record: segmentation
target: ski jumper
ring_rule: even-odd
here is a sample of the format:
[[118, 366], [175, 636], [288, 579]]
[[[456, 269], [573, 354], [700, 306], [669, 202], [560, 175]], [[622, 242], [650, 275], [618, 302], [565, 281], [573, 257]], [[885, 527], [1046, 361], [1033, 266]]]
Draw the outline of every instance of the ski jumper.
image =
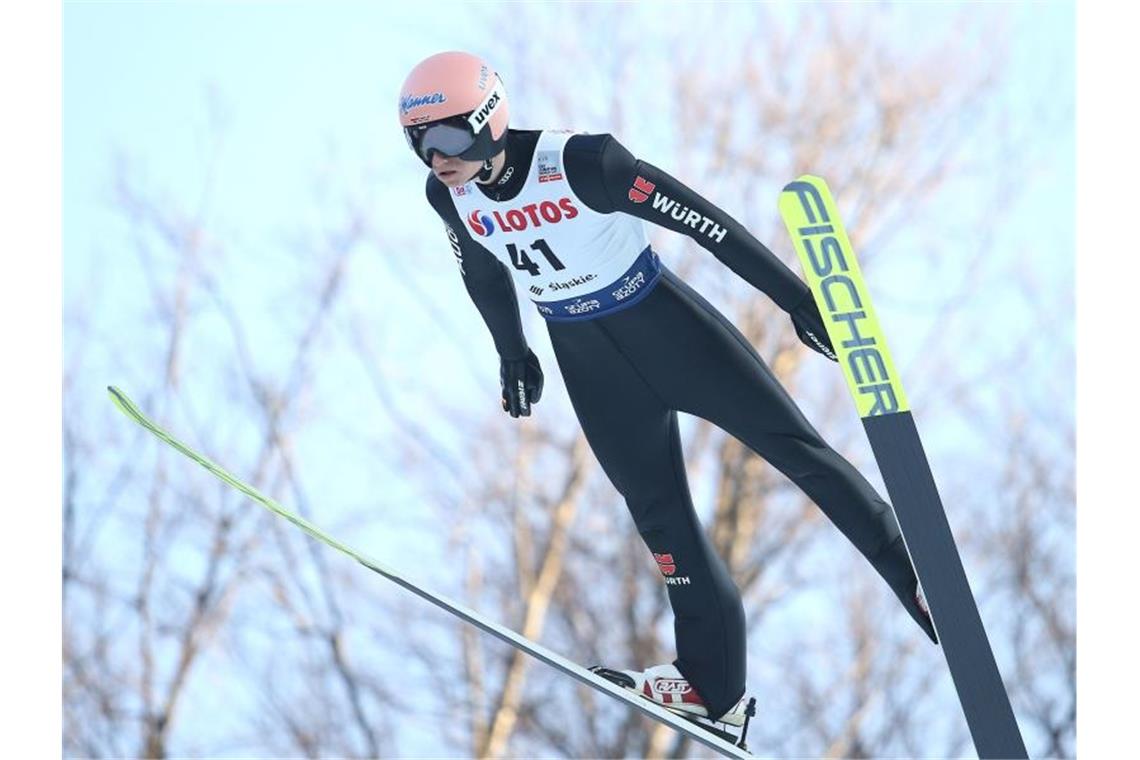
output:
[[678, 430], [677, 411], [699, 416], [727, 431], [796, 482], [896, 591], [916, 582], [892, 510], [855, 468], [824, 442], [753, 347], [726, 317], [662, 264], [647, 242], [644, 220], [688, 236], [787, 311], [803, 299], [809, 288], [734, 219], [663, 171], [635, 158], [613, 136], [508, 130], [505, 166], [496, 185], [467, 184], [451, 190], [429, 175], [427, 197], [442, 218], [468, 292], [489, 329], [500, 357], [517, 358], [528, 353], [514, 291], [526, 293], [546, 320], [556, 358], [581, 427], [604, 472], [624, 498], [636, 527], [662, 572], [674, 617], [678, 668], [698, 692], [713, 717], [728, 711], [744, 693], [746, 656], [745, 614], [738, 589], [708, 540], [692, 506]]

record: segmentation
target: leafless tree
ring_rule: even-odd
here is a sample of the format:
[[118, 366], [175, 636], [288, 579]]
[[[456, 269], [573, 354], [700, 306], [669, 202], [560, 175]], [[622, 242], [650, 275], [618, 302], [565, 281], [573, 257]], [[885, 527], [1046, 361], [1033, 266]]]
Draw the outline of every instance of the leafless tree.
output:
[[[175, 737], [188, 699], [199, 705], [214, 689], [203, 665], [241, 648], [235, 620], [244, 621], [243, 634], [263, 623], [234, 612], [238, 604], [265, 612], [268, 598], [278, 626], [290, 621], [307, 668], [287, 675], [295, 691], [301, 678], [325, 688], [324, 710], [306, 712], [293, 725], [293, 745], [307, 752], [377, 757], [387, 751], [386, 689], [359, 673], [344, 645], [350, 620], [341, 607], [353, 583], [330, 572], [326, 558], [235, 493], [203, 479], [182, 460], [115, 420], [106, 421], [111, 440], [99, 444], [84, 431], [91, 397], [74, 372], [65, 377], [71, 407], [65, 418], [65, 554], [64, 571], [65, 751], [77, 756], [211, 754], [233, 739], [224, 735]], [[126, 345], [96, 334], [79, 314], [70, 329], [77, 351], [126, 352], [142, 357], [118, 367], [151, 413], [178, 421], [192, 442], [229, 463], [246, 462], [242, 473], [267, 490], [288, 487], [303, 510], [307, 504], [292, 448], [305, 388], [310, 383], [320, 339], [337, 306], [340, 284], [358, 232], [351, 220], [297, 259], [319, 262], [304, 274], [318, 284], [297, 312], [303, 316], [285, 351], [284, 372], [270, 376], [233, 298], [214, 275], [228, 257], [227, 242], [212, 237], [206, 191], [196, 211], [184, 211], [125, 164], [117, 171], [113, 197], [136, 241], [137, 271], [146, 287], [126, 309], [129, 317], [145, 319], [149, 329]], [[217, 399], [236, 399], [244, 424], [235, 428], [225, 423]], [[203, 363], [202, 343], [221, 335], [231, 346]], [[198, 371], [205, 363], [224, 383], [214, 398], [196, 391], [217, 381]], [[277, 711], [286, 724], [298, 701]], [[251, 660], [273, 661], [263, 645]]]
[[[78, 369], [110, 354], [149, 410], [231, 469], [343, 535], [404, 550], [427, 583], [582, 663], [640, 668], [672, 658], [672, 618], [659, 576], [621, 501], [590, 453], [559, 380], [540, 319], [523, 305], [527, 334], [547, 369], [547, 392], [533, 419], [509, 421], [498, 408], [497, 361], [441, 236], [391, 230], [378, 215], [364, 178], [393, 174], [349, 161], [329, 168], [333, 190], [321, 199], [322, 227], [292, 234], [269, 254], [244, 250], [209, 213], [215, 166], [195, 202], [180, 201], [128, 163], [116, 173], [114, 200], [133, 235], [138, 296], [122, 317], [146, 325], [122, 344], [97, 307], [98, 289], [70, 304], [65, 382], [65, 754], [76, 756], [261, 754], [288, 757], [472, 756], [685, 757], [704, 750], [383, 583], [230, 493], [98, 408]], [[902, 23], [893, 7], [808, 6], [785, 12], [755, 6], [572, 5], [510, 7], [492, 17], [518, 125], [612, 131], [633, 150], [707, 195], [796, 268], [774, 210], [781, 184], [806, 171], [829, 179], [882, 312], [908, 315], [932, 329], [897, 352], [961, 550], [1032, 754], [1071, 758], [1075, 725], [1073, 563], [1072, 412], [1064, 357], [1032, 350], [1032, 335], [1059, 317], [1033, 305], [1066, 300], [1003, 254], [993, 218], [938, 238], [916, 232], [947, 188], [970, 179], [990, 193], [977, 206], [999, 210], [1017, 198], [1018, 134], [1003, 132], [1000, 165], [980, 160], [974, 128], [1003, 124], [995, 96], [1004, 74], [1001, 12], [942, 14], [939, 41], [906, 48], [876, 30]], [[749, 745], [759, 755], [864, 757], [967, 754], [969, 742], [940, 653], [924, 640], [868, 566], [797, 489], [741, 443], [700, 419], [682, 420], [690, 483], [709, 535], [743, 592], [750, 629], [749, 683], [762, 704]], [[873, 462], [835, 368], [800, 345], [785, 315], [688, 241], [652, 230], [654, 248], [741, 327], [828, 440], [875, 480]], [[1013, 282], [1031, 319], [987, 340], [989, 312], [973, 296], [990, 281]], [[906, 245], [922, 245], [924, 275], [961, 270], [970, 274], [913, 298], [886, 285]], [[246, 255], [280, 275], [251, 308], [249, 285], [226, 278]], [[979, 360], [966, 366], [944, 343], [947, 331], [974, 338]], [[1035, 392], [1003, 391], [1044, 366], [1062, 379]], [[355, 487], [315, 468], [313, 451], [339, 474], [365, 469]], [[326, 449], [360, 451], [344, 464]], [[390, 319], [384, 301], [398, 299], [400, 319]], [[966, 419], [968, 434], [938, 435]]]
[[[880, 41], [873, 28], [890, 20], [891, 11], [831, 7], [799, 14], [790, 23], [750, 8], [742, 22], [754, 25], [747, 48], [731, 39], [713, 54], [675, 39], [672, 72], [686, 72], [669, 83], [680, 150], [657, 161], [711, 196], [791, 260], [772, 207], [780, 183], [807, 171], [827, 177], [839, 196], [852, 239], [871, 280], [890, 263], [882, 259], [909, 219], [926, 211], [948, 183], [993, 173], [969, 165], [972, 133], [959, 126], [1000, 118], [993, 104], [1004, 66], [1000, 15], [988, 33], [964, 14], [950, 19], [940, 43], [911, 52]], [[690, 420], [685, 447], [693, 481], [709, 498], [701, 506], [709, 532], [745, 595], [753, 639], [774, 662], [766, 667], [765, 707], [751, 745], [762, 753], [845, 757], [968, 752], [968, 740], [943, 663], [899, 612], [893, 597], [802, 495], [739, 442], [702, 421]], [[542, 640], [582, 659], [646, 664], [670, 658], [669, 608], [621, 504], [595, 471], [591, 502], [580, 507], [570, 543], [573, 560], [555, 586]], [[648, 126], [632, 117], [622, 95], [653, 86], [654, 51], [642, 51], [622, 33], [632, 26], [624, 6], [589, 6], [542, 19], [560, 33], [540, 40], [499, 23], [509, 45], [504, 67], [529, 74], [512, 86], [513, 96], [561, 126], [588, 127], [598, 123], [622, 137]], [[460, 678], [474, 698], [458, 701], [476, 711], [466, 745], [473, 756], [551, 752], [568, 756], [681, 755], [695, 750], [672, 734], [547, 673], [535, 672], [531, 703], [509, 710], [516, 732], [509, 745], [487, 743], [486, 725], [498, 723], [504, 693], [518, 694], [509, 662], [481, 657], [479, 638], [457, 631], [470, 651]], [[862, 467], [874, 469], [839, 380], [821, 386], [816, 358], [799, 345], [783, 314], [720, 267], [708, 266], [708, 252], [657, 234], [653, 242], [671, 265], [697, 282], [744, 331], [831, 439]], [[529, 558], [511, 555], [492, 574], [469, 554], [470, 600], [520, 626]], [[975, 281], [967, 279], [951, 290], [923, 295], [927, 320], [983, 327], [986, 313], [966, 310]], [[478, 490], [480, 509], [467, 518], [487, 520], [505, 534], [522, 520], [532, 524], [540, 498], [524, 491], [507, 501]], [[932, 349], [930, 373], [948, 388], [927, 403], [984, 404], [969, 378]], [[1021, 668], [1010, 690], [1019, 709], [1024, 699], [1018, 685], [1048, 692], [1038, 711], [1056, 717], [1069, 688]], [[991, 187], [993, 208], [1000, 210], [1015, 194], [1008, 178], [1027, 157], [1012, 150]], [[994, 384], [1023, 372], [1027, 357], [1016, 352], [995, 358]], [[525, 435], [494, 459], [515, 463], [532, 461], [537, 438]], [[564, 70], [605, 72], [584, 93], [554, 81]], [[968, 257], [993, 257], [992, 219], [979, 228]], [[542, 424], [561, 430], [574, 426], [563, 405], [539, 410]], [[1025, 593], [987, 577], [974, 580], [983, 605], [997, 593]], [[951, 495], [971, 480], [968, 463], [942, 479]], [[950, 243], [924, 244], [931, 268], [953, 252]], [[726, 20], [694, 17], [685, 34], [721, 29]], [[1055, 625], [1054, 649], [1072, 654], [1072, 631]], [[785, 610], [804, 597], [835, 614]], [[961, 536], [968, 565], [982, 554], [969, 534]], [[545, 459], [544, 478], [558, 480], [566, 465]], [[1045, 731], [1072, 736], [1064, 714]], [[526, 517], [484, 508], [493, 502], [528, 512]], [[695, 103], [732, 104], [699, 111], [707, 118], [689, 118]], [[501, 607], [492, 605], [485, 584], [495, 578]], [[1065, 740], [1049, 740], [1048, 752], [1072, 753]], [[1000, 657], [1005, 629], [990, 619]], [[1072, 510], [1063, 490], [1055, 501], [1059, 510]], [[503, 474], [520, 489], [527, 475]], [[494, 480], [495, 470], [481, 473], [480, 484]], [[551, 534], [537, 544], [560, 545]], [[1049, 456], [1072, 456], [1061, 446]], [[557, 73], [543, 62], [561, 60]]]

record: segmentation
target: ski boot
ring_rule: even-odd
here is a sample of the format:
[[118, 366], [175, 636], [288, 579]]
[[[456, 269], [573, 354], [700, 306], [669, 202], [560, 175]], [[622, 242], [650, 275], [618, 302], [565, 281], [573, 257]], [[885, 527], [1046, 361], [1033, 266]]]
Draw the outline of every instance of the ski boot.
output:
[[910, 616], [917, 622], [933, 643], [939, 644], [929, 607], [922, 590], [916, 579], [911, 587], [903, 591], [895, 592]]
[[922, 591], [916, 574], [910, 562], [901, 534], [895, 538], [885, 549], [869, 560], [872, 565], [893, 590], [903, 607], [933, 643], [939, 643], [928, 605]]
[[[755, 698], [742, 698], [726, 713], [716, 718], [711, 718], [703, 701], [696, 691], [672, 663], [647, 668], [643, 671], [614, 670], [600, 666], [589, 667], [590, 671], [649, 700], [747, 752], [745, 741], [749, 721], [755, 714]], [[739, 736], [715, 724], [719, 723], [740, 729]]]

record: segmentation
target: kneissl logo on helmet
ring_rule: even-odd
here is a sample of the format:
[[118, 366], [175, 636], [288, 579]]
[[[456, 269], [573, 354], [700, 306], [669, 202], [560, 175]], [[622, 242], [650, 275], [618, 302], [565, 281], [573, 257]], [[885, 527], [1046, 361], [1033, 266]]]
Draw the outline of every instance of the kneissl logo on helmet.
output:
[[443, 103], [447, 101], [446, 95], [438, 91], [433, 93], [424, 95], [410, 95], [402, 97], [400, 101], [400, 110], [402, 114], [406, 114], [416, 108]]

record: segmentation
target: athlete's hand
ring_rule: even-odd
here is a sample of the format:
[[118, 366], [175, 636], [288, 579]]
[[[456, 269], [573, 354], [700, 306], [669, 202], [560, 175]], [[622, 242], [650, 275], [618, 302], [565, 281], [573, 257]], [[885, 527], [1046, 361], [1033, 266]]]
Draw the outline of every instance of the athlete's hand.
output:
[[514, 418], [521, 416], [530, 416], [532, 405], [540, 400], [544, 381], [543, 374], [538, 360], [533, 351], [528, 349], [527, 356], [515, 359], [501, 358], [500, 374], [502, 394], [502, 406], [504, 411], [509, 413]]
[[789, 313], [798, 336], [802, 342], [833, 361], [838, 361], [834, 348], [828, 335], [820, 312], [810, 289], [802, 301]]

